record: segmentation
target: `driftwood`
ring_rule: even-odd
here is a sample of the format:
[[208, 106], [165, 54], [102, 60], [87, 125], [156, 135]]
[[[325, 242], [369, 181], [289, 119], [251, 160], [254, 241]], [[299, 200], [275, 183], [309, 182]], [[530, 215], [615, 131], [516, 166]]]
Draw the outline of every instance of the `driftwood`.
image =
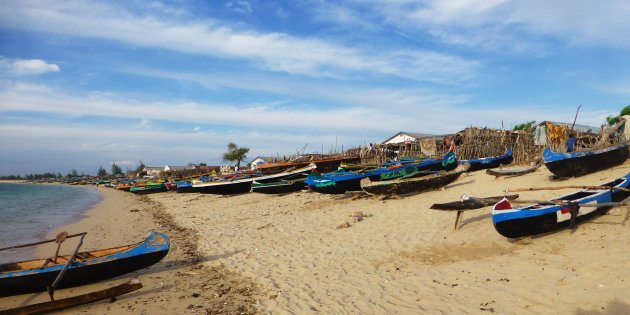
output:
[[95, 302], [107, 299], [112, 299], [116, 297], [139, 289], [143, 286], [139, 279], [133, 279], [125, 283], [109, 288], [72, 297], [25, 306], [15, 308], [7, 310], [0, 311], [0, 315], [12, 315], [41, 314], [65, 309], [76, 306]]
[[434, 204], [429, 209], [440, 210], [447, 210], [445, 211], [454, 210], [461, 211], [468, 210], [472, 210], [481, 208], [493, 205], [500, 201], [505, 197], [509, 200], [514, 200], [520, 196], [516, 194], [514, 195], [501, 196], [487, 197], [480, 197], [480, 198], [464, 196], [461, 201], [451, 202], [446, 203]]
[[514, 200], [520, 196], [518, 195], [499, 196], [491, 197], [486, 197], [480, 198], [470, 197], [463, 195], [461, 201], [444, 203], [440, 204], [433, 204], [429, 209], [440, 210], [457, 210], [454, 228], [455, 230], [459, 230], [459, 223], [463, 216], [463, 212], [467, 210], [472, 210], [481, 208], [495, 204], [500, 201], [505, 197], [509, 200]]

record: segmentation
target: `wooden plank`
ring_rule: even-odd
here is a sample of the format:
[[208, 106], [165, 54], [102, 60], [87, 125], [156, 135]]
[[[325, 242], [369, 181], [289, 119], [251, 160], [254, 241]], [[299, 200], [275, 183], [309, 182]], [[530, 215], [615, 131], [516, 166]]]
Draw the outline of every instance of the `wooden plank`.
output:
[[541, 190], [550, 190], [571, 189], [582, 189], [605, 190], [618, 190], [628, 192], [630, 192], [630, 189], [618, 187], [600, 186], [588, 186], [572, 185], [567, 186], [547, 187], [541, 187], [519, 188], [511, 189], [506, 187], [505, 193], [512, 192], [536, 191]]
[[139, 289], [143, 286], [139, 279], [136, 278], [122, 284], [106, 289], [59, 300], [46, 302], [0, 311], [0, 315], [19, 315], [42, 314], [65, 309], [76, 306], [95, 302], [107, 299], [111, 299], [116, 297]]
[[[0, 248], [0, 251], [8, 250], [10, 249], [14, 249], [32, 246], [48, 243], [57, 241], [57, 239], [51, 239], [53, 240], [48, 240], [32, 243], [20, 245], [13, 246], [2, 248]], [[79, 233], [66, 236], [66, 238], [71, 238], [84, 235], [88, 233], [86, 232], [81, 232], [83, 233]]]

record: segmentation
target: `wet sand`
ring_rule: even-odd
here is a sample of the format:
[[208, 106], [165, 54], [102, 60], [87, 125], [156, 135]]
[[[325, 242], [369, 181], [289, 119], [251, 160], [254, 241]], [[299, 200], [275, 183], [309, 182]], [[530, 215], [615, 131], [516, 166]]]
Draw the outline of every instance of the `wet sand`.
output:
[[[140, 197], [102, 187], [105, 199], [86, 219], [64, 229], [71, 233], [88, 231], [85, 249], [109, 247], [143, 240], [150, 228], [162, 231], [171, 236], [173, 247], [167, 258], [153, 267], [110, 281], [84, 287], [58, 291], [58, 295], [72, 295], [117, 284], [131, 277], [140, 277], [146, 287], [113, 303], [104, 302], [65, 311], [69, 313], [85, 312], [90, 314], [115, 313], [153, 314], [238, 313], [301, 314], [309, 313], [432, 314], [630, 314], [630, 233], [627, 207], [613, 209], [607, 214], [568, 230], [530, 238], [506, 239], [495, 231], [490, 218], [491, 207], [465, 212], [459, 231], [453, 229], [455, 213], [428, 209], [432, 203], [458, 200], [463, 193], [472, 196], [500, 196], [505, 188], [596, 184], [624, 175], [630, 171], [630, 161], [608, 170], [568, 180], [553, 180], [544, 166], [535, 172], [518, 177], [496, 179], [480, 171], [463, 176], [442, 190], [391, 199], [353, 195], [336, 196], [305, 192], [276, 196], [251, 193], [227, 197], [211, 195], [164, 193]], [[576, 189], [519, 193], [522, 199], [548, 199]], [[0, 299], [0, 305], [29, 301], [33, 295]], [[55, 250], [41, 249], [44, 257]], [[364, 220], [355, 220], [359, 211]], [[45, 293], [35, 297], [44, 300]]]

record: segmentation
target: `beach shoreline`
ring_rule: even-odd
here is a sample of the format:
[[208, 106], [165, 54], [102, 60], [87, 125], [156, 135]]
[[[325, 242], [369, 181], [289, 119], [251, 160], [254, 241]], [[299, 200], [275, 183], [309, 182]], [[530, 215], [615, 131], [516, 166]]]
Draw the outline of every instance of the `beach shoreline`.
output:
[[[140, 242], [144, 239], [150, 230], [165, 232], [171, 240], [171, 249], [164, 259], [151, 267], [112, 279], [79, 287], [57, 290], [55, 294], [56, 299], [74, 296], [107, 288], [122, 283], [131, 278], [137, 277], [143, 282], [143, 289], [121, 296], [113, 304], [105, 301], [63, 311], [58, 314], [75, 314], [80, 311], [89, 313], [144, 314], [168, 314], [193, 313], [201, 311], [237, 313], [241, 310], [251, 313], [255, 312], [253, 296], [256, 289], [248, 279], [217, 264], [199, 265], [200, 261], [213, 260], [200, 254], [197, 250], [197, 243], [193, 231], [178, 226], [168, 214], [164, 212], [160, 205], [144, 197], [105, 187], [98, 187], [103, 197], [101, 201], [89, 210], [75, 222], [57, 228], [48, 233], [46, 239], [54, 239], [57, 234], [63, 231], [73, 234], [87, 232], [81, 251], [113, 247]], [[48, 293], [29, 294], [0, 298], [0, 309], [48, 301]], [[35, 252], [37, 257], [50, 257], [54, 254], [56, 247], [54, 243], [36, 246]], [[61, 254], [70, 254], [79, 242], [79, 237], [66, 240], [62, 246]], [[226, 287], [242, 289], [226, 292]], [[214, 279], [211, 284], [207, 279]]]
[[[59, 295], [74, 295], [117, 284], [130, 277], [139, 276], [145, 285], [139, 292], [120, 297], [115, 303], [102, 302], [62, 312], [167, 314], [172, 313], [259, 313], [282, 314], [299, 313], [456, 314], [523, 314], [527, 313], [618, 314], [630, 313], [630, 288], [625, 277], [630, 267], [626, 252], [630, 249], [630, 232], [628, 228], [628, 207], [616, 208], [571, 230], [515, 240], [504, 238], [495, 231], [489, 214], [491, 207], [465, 212], [458, 231], [453, 230], [455, 212], [428, 210], [431, 203], [457, 201], [463, 193], [472, 196], [499, 196], [505, 188], [546, 186], [593, 185], [630, 173], [630, 161], [604, 171], [566, 180], [555, 180], [545, 168], [519, 177], [496, 178], [481, 171], [467, 174], [443, 189], [392, 199], [355, 195], [325, 195], [307, 191], [277, 196], [252, 193], [231, 196], [167, 193], [140, 196], [100, 186], [104, 200], [89, 212], [85, 219], [50, 233], [49, 238], [62, 229], [72, 233], [88, 231], [85, 249], [109, 247], [141, 241], [151, 228], [171, 236], [172, 250], [164, 260], [152, 267], [111, 281], [60, 291]], [[521, 199], [548, 199], [576, 189], [521, 192]], [[51, 255], [51, 248], [40, 251], [43, 256]], [[34, 300], [45, 300], [45, 294], [40, 294]], [[20, 296], [22, 302], [31, 296]]]

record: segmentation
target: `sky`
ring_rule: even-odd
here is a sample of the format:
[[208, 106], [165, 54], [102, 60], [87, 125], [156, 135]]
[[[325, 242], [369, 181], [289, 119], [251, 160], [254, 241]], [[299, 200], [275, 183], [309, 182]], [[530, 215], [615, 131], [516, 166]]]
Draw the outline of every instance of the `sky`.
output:
[[507, 128], [533, 119], [572, 122], [579, 105], [578, 124], [599, 126], [630, 103], [630, 22], [630, 1], [539, 0], [523, 1], [497, 0], [350, 0], [344, 1], [310, 0], [118, 1], [0, 0], [0, 175], [50, 172], [95, 174], [101, 166], [110, 171], [112, 162], [125, 169], [135, 169], [140, 162], [152, 166], [200, 164], [220, 165], [229, 141], [250, 149], [247, 160], [260, 156], [284, 156], [298, 152], [317, 153], [380, 142], [401, 131], [440, 134], [453, 133], [470, 126]]

